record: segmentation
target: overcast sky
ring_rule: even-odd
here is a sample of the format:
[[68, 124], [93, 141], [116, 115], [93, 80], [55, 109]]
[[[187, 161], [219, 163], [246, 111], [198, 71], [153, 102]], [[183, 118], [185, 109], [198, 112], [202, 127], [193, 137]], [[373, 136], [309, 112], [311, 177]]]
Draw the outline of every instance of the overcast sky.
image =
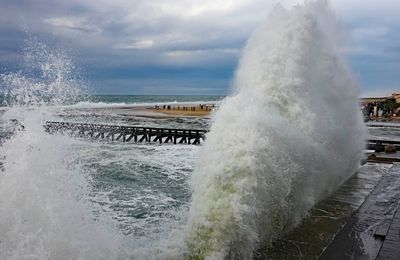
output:
[[[20, 67], [22, 50], [27, 39], [36, 38], [45, 43], [68, 51], [95, 93], [114, 94], [226, 94], [242, 48], [246, 40], [258, 24], [265, 19], [273, 6], [279, 3], [288, 8], [302, 1], [285, 0], [279, 1], [257, 0], [68, 0], [0, 0], [0, 72], [16, 70]], [[351, 46], [345, 50], [346, 57], [352, 69], [361, 83], [364, 96], [388, 94], [400, 90], [400, 0], [330, 0], [337, 15], [344, 23], [352, 35]]]

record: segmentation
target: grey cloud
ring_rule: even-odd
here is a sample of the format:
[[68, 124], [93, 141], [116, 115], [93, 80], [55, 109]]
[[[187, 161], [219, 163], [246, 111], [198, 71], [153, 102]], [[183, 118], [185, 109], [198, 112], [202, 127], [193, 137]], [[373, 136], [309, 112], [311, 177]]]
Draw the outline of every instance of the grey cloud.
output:
[[41, 20], [46, 23], [55, 27], [66, 28], [64, 29], [75, 30], [80, 31], [84, 33], [91, 33], [100, 32], [101, 30], [96, 25], [85, 19], [83, 19], [79, 17], [60, 17], [56, 18], [45, 18]]
[[[222, 71], [235, 66], [240, 50], [248, 37], [260, 21], [264, 20], [275, 1], [256, 0], [239, 0], [235, 1], [215, 0], [163, 0], [98, 0], [94, 1], [72, 0], [27, 0], [11, 1], [3, 0], [0, 4], [0, 44], [1, 54], [0, 67], [18, 62], [19, 49], [27, 36], [33, 35], [45, 41], [49, 41], [74, 51], [85, 69], [106, 72], [127, 68], [137, 69], [144, 67], [150, 70], [157, 68], [187, 68], [196, 69], [211, 68]], [[393, 0], [382, 0], [378, 2], [367, 2], [360, 0], [331, 0], [332, 4], [339, 14], [355, 33], [352, 45], [344, 51], [363, 78], [367, 70], [376, 69], [375, 65], [366, 70], [361, 63], [367, 56], [372, 64], [378, 63], [384, 67], [387, 62], [398, 60], [400, 55], [398, 45], [400, 32], [396, 28], [400, 21], [397, 14], [400, 2]], [[284, 7], [296, 4], [298, 0], [282, 0]], [[228, 76], [224, 74], [217, 85], [228, 84]], [[126, 90], [129, 86], [128, 80], [120, 83]], [[92, 78], [99, 86], [104, 84]], [[212, 82], [207, 83], [213, 87]]]

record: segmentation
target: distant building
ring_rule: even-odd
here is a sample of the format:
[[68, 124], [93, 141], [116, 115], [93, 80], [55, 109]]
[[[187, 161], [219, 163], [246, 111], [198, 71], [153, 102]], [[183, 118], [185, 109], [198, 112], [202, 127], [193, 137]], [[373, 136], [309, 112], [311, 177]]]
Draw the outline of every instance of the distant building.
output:
[[367, 97], [365, 98], [361, 98], [361, 103], [362, 105], [366, 105], [372, 103], [377, 103], [384, 102], [388, 99], [390, 98], [388, 97]]
[[400, 103], [400, 93], [393, 93], [393, 94], [389, 96], [373, 97], [369, 97], [361, 98], [361, 104], [364, 105], [370, 104], [373, 103], [379, 103], [384, 102], [390, 99], [395, 99], [396, 103]]
[[365, 116], [374, 117], [383, 117], [381, 116], [388, 117], [395, 116], [400, 114], [400, 93], [394, 93], [389, 96], [377, 97], [373, 97], [361, 98], [360, 102]]
[[392, 98], [394, 98], [396, 102], [396, 103], [400, 103], [400, 93], [393, 93], [392, 96]]

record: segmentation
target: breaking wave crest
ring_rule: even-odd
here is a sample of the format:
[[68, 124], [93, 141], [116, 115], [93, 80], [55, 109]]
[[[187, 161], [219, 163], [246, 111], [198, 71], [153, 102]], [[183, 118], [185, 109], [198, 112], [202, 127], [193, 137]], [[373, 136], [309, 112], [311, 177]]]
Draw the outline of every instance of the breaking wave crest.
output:
[[255, 31], [245, 46], [235, 78], [233, 95], [225, 99], [216, 115], [192, 181], [194, 191], [186, 233], [187, 257], [195, 259], [251, 259], [260, 244], [265, 245], [300, 222], [314, 204], [331, 193], [358, 168], [364, 145], [365, 132], [358, 104], [359, 88], [347, 66], [337, 51], [335, 20], [326, 1], [315, 1], [287, 10], [279, 6], [274, 9], [268, 20]]

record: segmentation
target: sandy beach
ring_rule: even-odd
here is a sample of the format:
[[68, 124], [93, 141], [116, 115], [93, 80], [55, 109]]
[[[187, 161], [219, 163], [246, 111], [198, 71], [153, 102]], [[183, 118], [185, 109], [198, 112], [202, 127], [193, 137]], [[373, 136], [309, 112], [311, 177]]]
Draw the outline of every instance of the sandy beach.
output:
[[216, 109], [216, 104], [212, 104], [208, 103], [203, 105], [198, 104], [178, 103], [173, 105], [170, 104], [166, 105], [159, 105], [137, 106], [121, 106], [99, 107], [84, 107], [69, 109], [70, 110], [84, 111], [93, 113], [110, 114], [114, 114], [128, 116], [160, 117], [199, 117], [208, 116]]
[[175, 116], [206, 116], [210, 115], [213, 110], [215, 109], [215, 105], [213, 104], [208, 104], [206, 105], [181, 105], [169, 106], [171, 105], [166, 106], [162, 106], [146, 107], [146, 109], [151, 111], [155, 113], [161, 113], [166, 115]]

